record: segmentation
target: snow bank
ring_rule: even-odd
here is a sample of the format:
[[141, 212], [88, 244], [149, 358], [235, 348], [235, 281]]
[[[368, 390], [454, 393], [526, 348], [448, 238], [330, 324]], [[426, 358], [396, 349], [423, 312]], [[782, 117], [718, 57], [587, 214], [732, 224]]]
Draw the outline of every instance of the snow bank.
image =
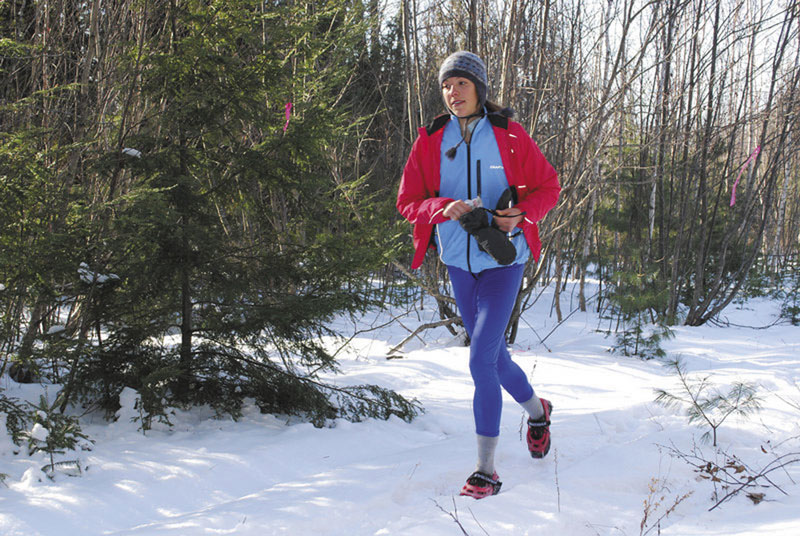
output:
[[[606, 351], [610, 341], [597, 333], [598, 319], [592, 314], [576, 313], [547, 340], [547, 350], [529, 326], [546, 335], [554, 326], [544, 298], [540, 309], [529, 311], [512, 352], [540, 395], [553, 401], [553, 449], [543, 461], [529, 458], [521, 433], [524, 416], [518, 405], [506, 396], [496, 462], [503, 485], [500, 495], [480, 501], [457, 496], [475, 461], [468, 354], [445, 330], [425, 332], [425, 343], [411, 342], [403, 359], [387, 361], [384, 353], [406, 335], [396, 324], [357, 336], [342, 354], [340, 384], [379, 383], [423, 402], [427, 412], [411, 424], [395, 419], [354, 424], [340, 420], [322, 429], [246, 407], [242, 420], [212, 419], [202, 410], [175, 413], [173, 430], [152, 430], [144, 437], [129, 420], [138, 416], [136, 391], [124, 390], [115, 426], [87, 418], [83, 429], [98, 442], [82, 459], [89, 468], [81, 478], [43, 479], [39, 467], [47, 461], [42, 457], [2, 456], [0, 472], [9, 474], [8, 488], [1, 491], [0, 533], [9, 535], [94, 534], [133, 535], [372, 535], [435, 536], [467, 534], [588, 536], [655, 535], [796, 536], [800, 531], [800, 463], [771, 474], [775, 487], [761, 488], [766, 500], [757, 505], [741, 493], [711, 512], [707, 510], [726, 492], [673, 453], [692, 453], [723, 464], [726, 453], [737, 456], [754, 472], [787, 452], [800, 452], [800, 328], [778, 324], [768, 329], [750, 329], [740, 325], [768, 325], [775, 320], [775, 308], [767, 302], [731, 309], [727, 319], [738, 327], [680, 327], [665, 347], [672, 356], [682, 355], [690, 373], [703, 374], [722, 386], [738, 379], [757, 382], [764, 409], [754, 419], [726, 421], [720, 428], [718, 450], [698, 441], [705, 429], [690, 425], [684, 413], [654, 404], [654, 388], [678, 389], [676, 379], [662, 363], [617, 356]], [[364, 318], [364, 325], [381, 326], [387, 318]], [[342, 319], [336, 328], [352, 331], [356, 328]]]

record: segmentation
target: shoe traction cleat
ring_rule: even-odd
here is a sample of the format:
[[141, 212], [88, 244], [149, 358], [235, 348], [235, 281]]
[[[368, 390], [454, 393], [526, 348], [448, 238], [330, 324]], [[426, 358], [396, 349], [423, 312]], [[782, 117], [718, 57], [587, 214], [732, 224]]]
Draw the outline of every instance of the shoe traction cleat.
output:
[[540, 400], [544, 409], [544, 413], [541, 418], [534, 420], [529, 418], [527, 422], [528, 426], [527, 439], [528, 448], [532, 457], [539, 459], [545, 457], [550, 450], [551, 439], [549, 427], [551, 423], [550, 417], [553, 409], [551, 402], [542, 398]]
[[461, 496], [468, 496], [479, 499], [498, 494], [503, 483], [498, 480], [496, 471], [491, 477], [485, 473], [475, 471], [467, 480], [460, 493]]

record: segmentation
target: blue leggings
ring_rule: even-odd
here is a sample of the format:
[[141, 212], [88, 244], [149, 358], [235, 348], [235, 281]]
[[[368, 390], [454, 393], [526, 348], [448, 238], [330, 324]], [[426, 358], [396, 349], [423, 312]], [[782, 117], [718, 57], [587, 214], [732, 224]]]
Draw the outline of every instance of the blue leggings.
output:
[[471, 340], [469, 365], [475, 388], [473, 402], [473, 409], [477, 434], [490, 437], [498, 437], [502, 405], [501, 385], [519, 403], [528, 402], [534, 393], [526, 375], [518, 365], [512, 361], [505, 342], [505, 333], [520, 286], [525, 264], [516, 264], [482, 271], [476, 275], [453, 266], [447, 266], [459, 310], [466, 330]]

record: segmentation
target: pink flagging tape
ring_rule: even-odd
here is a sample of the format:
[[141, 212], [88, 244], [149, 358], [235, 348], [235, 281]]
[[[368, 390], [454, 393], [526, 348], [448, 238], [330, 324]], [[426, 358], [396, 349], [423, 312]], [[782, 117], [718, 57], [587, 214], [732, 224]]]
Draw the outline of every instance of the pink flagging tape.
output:
[[757, 146], [744, 163], [741, 167], [738, 174], [733, 186], [732, 191], [730, 206], [734, 206], [736, 199], [736, 188], [738, 184], [742, 174], [747, 167], [758, 155], [760, 153], [761, 147]]
[[287, 102], [285, 106], [285, 118], [286, 120], [283, 129], [284, 134], [286, 132], [289, 125], [293, 105], [291, 102]]

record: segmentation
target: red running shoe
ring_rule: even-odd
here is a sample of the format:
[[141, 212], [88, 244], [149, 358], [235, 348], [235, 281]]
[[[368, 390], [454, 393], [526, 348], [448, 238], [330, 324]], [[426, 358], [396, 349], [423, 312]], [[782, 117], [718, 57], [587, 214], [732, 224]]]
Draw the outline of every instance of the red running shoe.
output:
[[460, 495], [472, 497], [476, 499], [481, 499], [499, 493], [502, 483], [497, 479], [499, 478], [496, 472], [490, 477], [484, 473], [476, 471], [467, 479], [467, 482], [462, 489]]
[[529, 418], [527, 422], [528, 426], [527, 438], [527, 442], [530, 453], [533, 458], [542, 458], [549, 452], [551, 441], [549, 427], [551, 423], [550, 417], [553, 407], [551, 403], [547, 400], [542, 398], [541, 401], [544, 411], [544, 415], [540, 418], [536, 420]]

